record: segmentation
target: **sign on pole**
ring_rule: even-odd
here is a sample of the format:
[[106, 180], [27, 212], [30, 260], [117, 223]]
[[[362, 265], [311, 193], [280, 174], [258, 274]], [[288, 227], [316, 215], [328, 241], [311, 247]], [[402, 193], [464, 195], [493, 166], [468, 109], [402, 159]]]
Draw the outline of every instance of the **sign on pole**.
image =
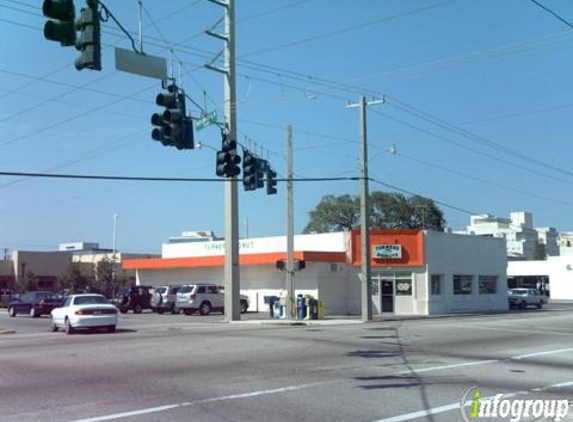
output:
[[214, 110], [204, 115], [197, 120], [196, 126], [196, 130], [198, 131], [203, 129], [206, 127], [216, 123], [217, 121], [217, 114], [216, 110]]

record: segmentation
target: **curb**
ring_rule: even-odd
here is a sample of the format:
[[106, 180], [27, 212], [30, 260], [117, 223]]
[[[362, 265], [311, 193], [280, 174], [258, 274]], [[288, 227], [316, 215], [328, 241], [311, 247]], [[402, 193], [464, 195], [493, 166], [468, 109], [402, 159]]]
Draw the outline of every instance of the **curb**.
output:
[[323, 326], [346, 325], [351, 325], [362, 324], [365, 323], [361, 320], [345, 320], [341, 319], [327, 320], [309, 320], [303, 321], [295, 320], [291, 321], [285, 320], [273, 320], [270, 319], [266, 320], [255, 320], [235, 321], [231, 321], [232, 324], [257, 325], [291, 326]]
[[0, 328], [0, 335], [5, 334], [15, 334], [16, 332], [15, 330], [11, 329], [4, 329]]

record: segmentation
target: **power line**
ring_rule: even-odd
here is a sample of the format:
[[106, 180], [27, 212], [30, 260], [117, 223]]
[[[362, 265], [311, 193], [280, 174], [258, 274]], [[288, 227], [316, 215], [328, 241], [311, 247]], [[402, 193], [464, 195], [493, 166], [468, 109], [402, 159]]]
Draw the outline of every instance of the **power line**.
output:
[[[214, 182], [223, 183], [227, 180], [220, 178], [186, 178], [164, 177], [136, 176], [121, 176], [99, 175], [62, 174], [48, 173], [18, 172], [6, 172], [0, 171], [0, 176], [30, 177], [41, 178], [67, 179], [88, 180], [124, 181], [171, 182]], [[297, 182], [316, 182], [339, 181], [356, 181], [362, 179], [358, 177], [327, 177], [293, 178], [292, 181]], [[274, 179], [281, 182], [287, 182], [289, 179]]]
[[242, 55], [243, 58], [257, 54], [275, 51], [289, 47], [302, 44], [332, 36], [366, 28], [366, 27], [389, 21], [417, 13], [440, 7], [446, 5], [457, 2], [462, 0], [448, 0], [408, 11], [394, 15], [374, 20], [372, 20], [348, 27], [301, 39], [280, 45], [259, 50]]
[[510, 148], [481, 136], [475, 134], [437, 117], [431, 114], [418, 109], [390, 96], [386, 96], [389, 104], [405, 112], [416, 116], [421, 119], [462, 136], [479, 144], [484, 145], [495, 150], [503, 153], [512, 157], [516, 157], [530, 164], [534, 164], [569, 176], [573, 176], [573, 172], [554, 166], [545, 162], [529, 156], [519, 151]]
[[536, 5], [552, 15], [559, 20], [568, 26], [572, 28], [573, 28], [573, 25], [555, 12], [542, 4], [536, 0], [529, 0], [533, 3], [536, 4]]
[[388, 115], [373, 109], [371, 111], [385, 118], [399, 123], [405, 126], [426, 134], [434, 138], [472, 152], [474, 153], [508, 165], [526, 171], [526, 172], [535, 174], [554, 181], [558, 181], [565, 184], [573, 184], [573, 182], [555, 177], [521, 165], [515, 163], [485, 152], [475, 149], [464, 144], [436, 134], [428, 130], [409, 123], [405, 121]]
[[432, 198], [426, 197], [417, 193], [385, 183], [371, 177], [370, 176], [369, 180], [380, 185], [393, 189], [400, 192], [419, 197], [423, 199], [427, 199], [433, 201], [433, 202], [448, 208], [470, 215], [479, 215], [480, 213], [472, 211], [453, 205], [447, 203], [442, 201], [436, 200]]

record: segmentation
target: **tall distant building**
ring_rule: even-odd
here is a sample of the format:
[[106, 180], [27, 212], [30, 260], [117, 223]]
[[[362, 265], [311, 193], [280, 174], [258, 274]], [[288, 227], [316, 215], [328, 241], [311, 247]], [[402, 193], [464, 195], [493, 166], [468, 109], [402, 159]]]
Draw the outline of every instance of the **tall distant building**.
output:
[[558, 234], [555, 228], [533, 228], [533, 218], [531, 213], [521, 211], [519, 212], [512, 212], [509, 219], [496, 217], [488, 214], [471, 216], [470, 224], [467, 228], [465, 233], [483, 236], [488, 236], [506, 239], [507, 255], [509, 259], [518, 260], [530, 260], [539, 259], [540, 255], [555, 256], [559, 256], [559, 249], [557, 241]]

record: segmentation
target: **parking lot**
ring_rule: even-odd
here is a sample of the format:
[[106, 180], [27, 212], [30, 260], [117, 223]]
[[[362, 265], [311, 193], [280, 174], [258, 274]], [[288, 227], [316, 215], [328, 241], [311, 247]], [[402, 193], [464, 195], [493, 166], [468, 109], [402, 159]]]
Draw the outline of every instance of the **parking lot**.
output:
[[[14, 328], [17, 333], [0, 336], [0, 365], [3, 370], [0, 421], [102, 421], [106, 420], [169, 421], [289, 421], [310, 420], [382, 422], [409, 421], [460, 421], [459, 401], [464, 391], [478, 385], [485, 395], [513, 392], [550, 397], [573, 397], [573, 304], [553, 304], [541, 310], [517, 310], [506, 314], [344, 324], [329, 320], [329, 325], [295, 326], [220, 323], [222, 316], [131, 314], [121, 315], [117, 333], [83, 333], [70, 336], [48, 332], [48, 317], [34, 319], [24, 315], [12, 318], [0, 313], [0, 326]], [[246, 320], [266, 319], [266, 315], [252, 313], [245, 315]]]

